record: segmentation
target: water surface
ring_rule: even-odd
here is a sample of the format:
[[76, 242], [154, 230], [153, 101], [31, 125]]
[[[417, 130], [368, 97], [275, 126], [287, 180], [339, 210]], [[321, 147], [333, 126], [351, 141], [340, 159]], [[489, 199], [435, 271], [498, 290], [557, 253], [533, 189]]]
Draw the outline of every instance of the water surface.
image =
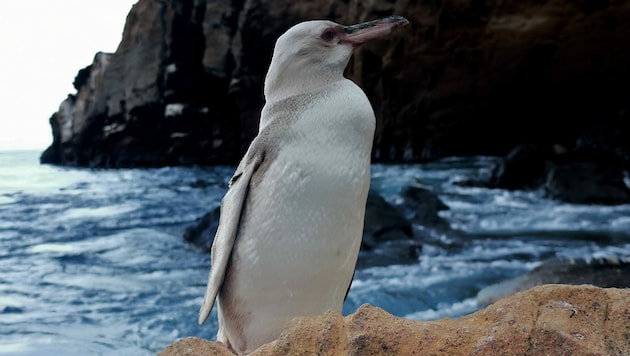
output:
[[[153, 355], [177, 339], [188, 336], [213, 338], [217, 328], [215, 311], [204, 326], [197, 326], [197, 312], [203, 296], [209, 265], [208, 254], [182, 240], [183, 230], [197, 218], [218, 205], [232, 173], [232, 167], [96, 170], [38, 165], [38, 152], [0, 152], [0, 355]], [[457, 236], [440, 236], [443, 241], [427, 242], [417, 263], [413, 265], [378, 267], [358, 271], [344, 308], [346, 315], [364, 303], [370, 303], [396, 315], [422, 320], [461, 316], [478, 310], [475, 295], [484, 286], [525, 273], [549, 258], [630, 257], [630, 205], [611, 207], [561, 204], [544, 198], [539, 192], [509, 192], [504, 190], [460, 187], [453, 182], [488, 173], [494, 163], [490, 157], [451, 159], [424, 165], [373, 166], [373, 187], [394, 204], [400, 202], [399, 191], [407, 184], [420, 184], [437, 192], [450, 209], [441, 213], [455, 228], [465, 232]], [[446, 250], [441, 242], [456, 241], [459, 248]]]

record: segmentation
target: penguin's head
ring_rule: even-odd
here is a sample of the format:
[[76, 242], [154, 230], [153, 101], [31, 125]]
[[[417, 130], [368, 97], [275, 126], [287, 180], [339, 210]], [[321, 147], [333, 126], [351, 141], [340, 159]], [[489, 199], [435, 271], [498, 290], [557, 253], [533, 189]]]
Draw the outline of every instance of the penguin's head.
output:
[[330, 21], [320, 20], [303, 22], [295, 25], [278, 38], [275, 47], [265, 84], [265, 94], [282, 83], [299, 80], [304, 83], [333, 80], [337, 78], [341, 78], [351, 56], [353, 48], [373, 39], [385, 36], [397, 28], [410, 23], [404, 18], [397, 15], [349, 26], [341, 25]]

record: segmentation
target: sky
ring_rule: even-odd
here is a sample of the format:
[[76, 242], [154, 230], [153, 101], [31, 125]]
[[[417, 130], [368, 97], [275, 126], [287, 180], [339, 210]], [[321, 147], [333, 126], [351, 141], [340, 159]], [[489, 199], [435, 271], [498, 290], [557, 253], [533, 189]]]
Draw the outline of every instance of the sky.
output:
[[67, 95], [77, 93], [72, 84], [78, 70], [91, 64], [94, 56], [99, 51], [114, 52], [120, 42], [127, 14], [138, 0], [0, 0], [0, 150], [44, 149], [53, 142], [49, 119]]

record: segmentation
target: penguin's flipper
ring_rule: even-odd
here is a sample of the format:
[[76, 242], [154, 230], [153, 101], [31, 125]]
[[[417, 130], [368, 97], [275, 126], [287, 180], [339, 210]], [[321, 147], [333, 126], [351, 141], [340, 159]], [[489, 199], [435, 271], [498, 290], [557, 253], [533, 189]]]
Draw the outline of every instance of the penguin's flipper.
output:
[[199, 324], [203, 324], [207, 319], [214, 305], [218, 293], [223, 282], [231, 253], [236, 240], [243, 210], [249, 189], [251, 179], [264, 158], [264, 151], [253, 142], [244, 158], [238, 166], [234, 175], [230, 181], [230, 186], [221, 203], [219, 225], [212, 245], [211, 254], [212, 265], [210, 270], [206, 292], [199, 314]]

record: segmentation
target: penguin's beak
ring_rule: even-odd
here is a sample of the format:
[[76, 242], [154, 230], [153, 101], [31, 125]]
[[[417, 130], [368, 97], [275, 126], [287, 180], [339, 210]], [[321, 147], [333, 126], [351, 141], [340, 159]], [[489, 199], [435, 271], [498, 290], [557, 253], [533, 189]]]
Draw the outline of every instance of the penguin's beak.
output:
[[408, 25], [409, 21], [403, 17], [399, 16], [391, 16], [362, 23], [343, 27], [343, 33], [341, 37], [341, 43], [348, 43], [354, 46], [357, 46], [370, 40], [384, 36], [401, 27]]

